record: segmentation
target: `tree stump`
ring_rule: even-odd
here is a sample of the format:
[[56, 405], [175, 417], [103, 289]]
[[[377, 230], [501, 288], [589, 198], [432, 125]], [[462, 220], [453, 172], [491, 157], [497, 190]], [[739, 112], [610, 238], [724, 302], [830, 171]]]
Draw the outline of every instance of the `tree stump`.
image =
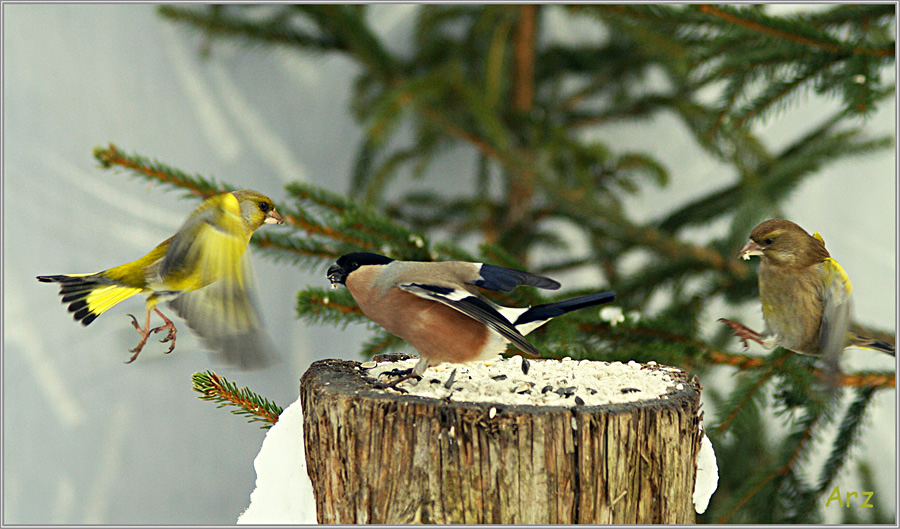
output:
[[[701, 439], [699, 401], [701, 386], [683, 371], [663, 366], [631, 364], [647, 376], [662, 369], [673, 382], [661, 397], [618, 404], [550, 406], [455, 401], [452, 394], [445, 398], [427, 398], [379, 388], [357, 361], [326, 360], [314, 363], [302, 377], [300, 390], [303, 408], [306, 456], [320, 523], [403, 524], [407, 523], [500, 524], [630, 524], [641, 523], [690, 524], [696, 522], [692, 496]], [[450, 387], [433, 376], [430, 368], [418, 384]], [[456, 384], [475, 383], [464, 379]]]

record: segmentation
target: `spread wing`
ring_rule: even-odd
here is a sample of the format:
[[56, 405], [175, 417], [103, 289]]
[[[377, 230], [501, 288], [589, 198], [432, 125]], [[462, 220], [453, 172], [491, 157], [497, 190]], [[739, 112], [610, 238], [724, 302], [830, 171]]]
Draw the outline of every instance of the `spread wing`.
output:
[[249, 260], [245, 252], [249, 239], [243, 224], [239, 202], [230, 192], [212, 197], [196, 210], [172, 239], [159, 267], [158, 278], [162, 288], [183, 293], [168, 303], [206, 343], [209, 348], [223, 355], [225, 362], [245, 368], [257, 368], [268, 364], [274, 356], [274, 346], [261, 321], [259, 308], [254, 298], [253, 277]]
[[167, 289], [187, 291], [200, 288], [221, 278], [241, 282], [243, 270], [240, 266], [241, 257], [246, 249], [249, 238], [245, 232], [237, 199], [230, 192], [212, 197], [203, 203], [187, 220], [172, 238], [160, 264], [157, 278]]
[[204, 341], [208, 348], [220, 354], [224, 363], [246, 369], [261, 368], [271, 364], [277, 356], [274, 342], [262, 323], [261, 314], [256, 298], [249, 258], [243, 256], [236, 267], [241, 269], [242, 281], [236, 281], [234, 277], [224, 277], [205, 287], [182, 294], [168, 303]]

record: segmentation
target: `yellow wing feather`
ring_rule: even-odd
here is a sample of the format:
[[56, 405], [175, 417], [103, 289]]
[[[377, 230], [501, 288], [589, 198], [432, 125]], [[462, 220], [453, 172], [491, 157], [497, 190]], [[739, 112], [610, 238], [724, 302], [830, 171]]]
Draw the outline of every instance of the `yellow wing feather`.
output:
[[829, 288], [836, 289], [836, 292], [841, 299], [849, 297], [853, 290], [852, 283], [848, 275], [837, 261], [830, 257], [825, 259], [823, 266], [825, 277], [825, 283]]
[[153, 286], [154, 290], [166, 290], [188, 292], [204, 287], [220, 279], [241, 281], [240, 270], [236, 271], [235, 266], [246, 249], [250, 238], [245, 233], [240, 214], [240, 204], [230, 192], [212, 197], [188, 219], [172, 240], [161, 265], [159, 282]]

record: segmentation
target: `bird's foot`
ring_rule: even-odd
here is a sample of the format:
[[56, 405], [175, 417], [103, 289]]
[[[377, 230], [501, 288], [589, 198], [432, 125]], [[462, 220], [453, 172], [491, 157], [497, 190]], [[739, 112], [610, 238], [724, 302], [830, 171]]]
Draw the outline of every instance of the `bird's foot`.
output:
[[132, 324], [135, 328], [141, 335], [141, 339], [137, 346], [129, 351], [129, 352], [133, 353], [129, 360], [124, 363], [129, 364], [136, 360], [143, 348], [146, 343], [148, 337], [151, 331], [145, 331], [137, 322], [136, 318], [132, 315], [128, 314], [132, 320]]
[[[155, 328], [151, 331], [153, 333], [162, 331], [168, 329], [167, 336], [160, 341], [161, 343], [172, 342], [165, 354], [169, 354], [174, 350], [177, 329], [175, 328], [174, 323], [157, 309], [154, 309], [157, 314], [163, 319], [164, 323], [163, 325]], [[148, 320], [148, 327], [149, 325], [149, 318]]]
[[159, 341], [162, 343], [171, 342], [169, 347], [165, 354], [168, 354], [172, 352], [175, 346], [175, 342], [177, 330], [174, 325], [170, 320], [169, 322], [161, 326], [155, 328], [150, 331], [152, 333], [160, 332], [164, 330], [168, 329], [168, 332], [165, 338]]
[[392, 389], [400, 393], [404, 393], [405, 394], [409, 392], [401, 387], [396, 387], [396, 383], [391, 383], [376, 382], [372, 385], [376, 389]]
[[150, 320], [150, 313], [148, 310], [145, 327], [141, 327], [134, 316], [130, 314], [128, 315], [131, 319], [131, 324], [137, 331], [141, 335], [141, 339], [135, 348], [128, 351], [134, 354], [124, 363], [129, 364], [136, 360], [146, 343], [148, 338], [151, 334], [168, 330], [166, 337], [159, 341], [162, 343], [171, 342], [166, 354], [171, 353], [174, 348], [177, 329], [175, 327], [173, 322], [157, 310], [156, 311], [163, 319], [165, 323], [162, 325], [151, 329], [149, 326]]
[[144, 333], [144, 329], [140, 327], [137, 321], [135, 316], [131, 314], [127, 315], [132, 319], [131, 323], [138, 332], [142, 334]]
[[742, 343], [744, 350], [750, 349], [748, 340], [752, 340], [766, 347], [766, 343], [760, 334], [741, 323], [723, 318], [716, 320], [730, 326], [735, 331], [735, 335], [739, 338]]
[[402, 370], [396, 369], [382, 374], [385, 374], [391, 376], [400, 376], [400, 378], [389, 383], [376, 383], [375, 387], [379, 389], [393, 389], [402, 393], [409, 393], [405, 390], [397, 386], [408, 379], [415, 378], [421, 381], [421, 377], [411, 368]]

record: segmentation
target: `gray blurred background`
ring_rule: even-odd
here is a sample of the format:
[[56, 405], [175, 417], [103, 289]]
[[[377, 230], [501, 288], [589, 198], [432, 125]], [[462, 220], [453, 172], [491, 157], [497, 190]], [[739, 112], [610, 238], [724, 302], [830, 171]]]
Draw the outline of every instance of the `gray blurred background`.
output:
[[[190, 386], [191, 373], [216, 367], [184, 324], [173, 355], [162, 355], [166, 347], [151, 341], [134, 365], [123, 364], [137, 337], [125, 314], [143, 312], [143, 300], [129, 300], [83, 329], [60, 304], [56, 286], [37, 283], [35, 275], [98, 271], [139, 257], [176, 230], [196, 204], [177, 193], [96, 166], [92, 148], [112, 142], [127, 152], [137, 152], [183, 170], [267, 193], [277, 203], [285, 198], [283, 184], [297, 179], [345, 193], [354, 152], [361, 137], [346, 108], [355, 71], [349, 62], [329, 56], [309, 57], [282, 50], [258, 51], [216, 42], [210, 61], [199, 57], [203, 39], [161, 20], [152, 5], [3, 5], [3, 523], [41, 524], [231, 524], [246, 507], [256, 478], [252, 464], [265, 432], [196, 398]], [[896, 328], [896, 189], [894, 152], [831, 164], [821, 175], [807, 180], [788, 209], [789, 217], [811, 231], [820, 231], [854, 282], [856, 320], [882, 328]], [[324, 269], [309, 274], [253, 256], [267, 323], [285, 355], [282, 364], [259, 373], [217, 372], [285, 406], [296, 400], [300, 376], [313, 360], [337, 357], [355, 359], [359, 344], [369, 335], [364, 327], [309, 327], [295, 318], [295, 292], [307, 284], [325, 286]], [[698, 186], [733, 180], [689, 142], [676, 119], [663, 116], [640, 126], [622, 126], [607, 142], [615, 146], [642, 145], [674, 171], [668, 188], [646, 188], [627, 205], [646, 219], [655, 216], [655, 202], [682, 203], [697, 195]], [[879, 392], [863, 445], [881, 488], [874, 498], [890, 511], [896, 494], [895, 391]], [[813, 98], [760, 125], [770, 146], [798, 136], [829, 102]], [[371, 10], [382, 31], [402, 47], [410, 18], [419, 5], [381, 5]], [[429, 173], [429, 183], [452, 182], [454, 174], [472, 169], [470, 154], [449, 152]], [[868, 120], [873, 133], [896, 133], [893, 103]], [[850, 352], [846, 364], [850, 368], [891, 366], [891, 359]], [[578, 38], [578, 30], [550, 19], [560, 39]], [[760, 328], [759, 307], [748, 307], [746, 324]], [[585, 286], [596, 277], [564, 278], [568, 286]]]

